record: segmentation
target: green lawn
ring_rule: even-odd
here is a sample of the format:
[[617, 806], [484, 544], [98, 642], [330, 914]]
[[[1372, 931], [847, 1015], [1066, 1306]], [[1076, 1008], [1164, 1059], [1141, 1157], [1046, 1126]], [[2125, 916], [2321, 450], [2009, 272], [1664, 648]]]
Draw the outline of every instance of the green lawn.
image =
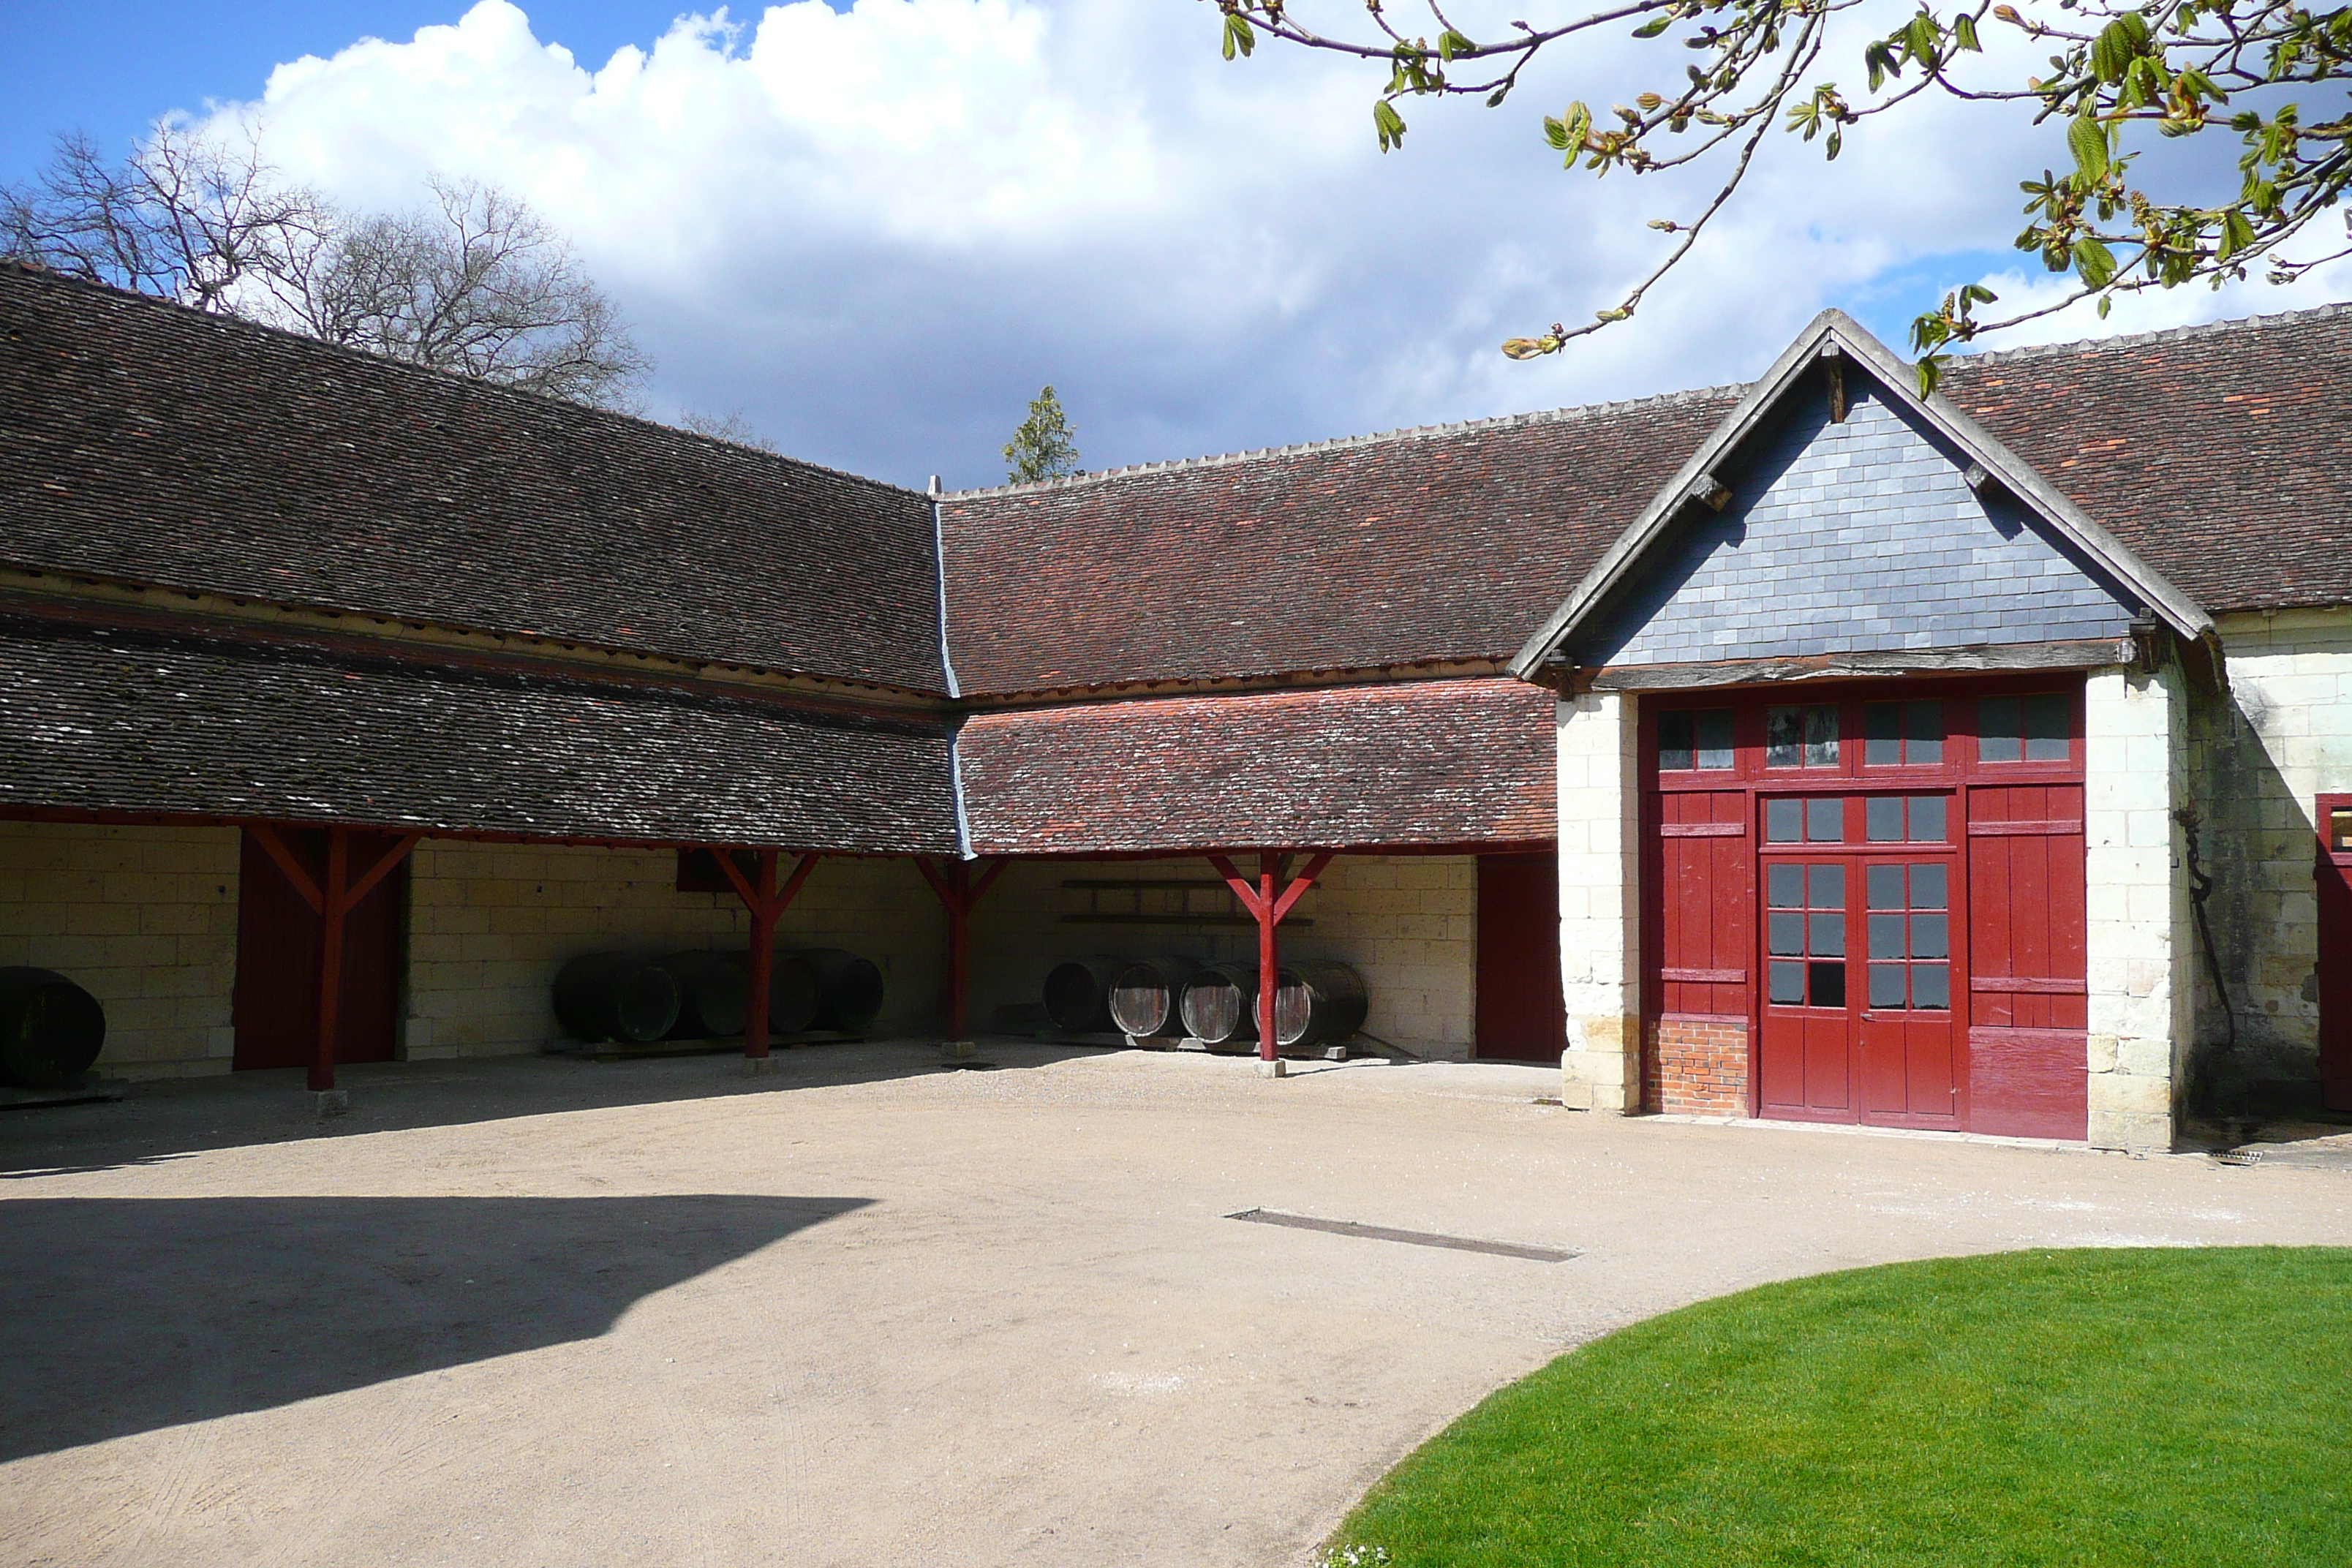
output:
[[1761, 1288], [1648, 1321], [1584, 1347], [1484, 1402], [1392, 1471], [1350, 1516], [1334, 1542], [1384, 1546], [1399, 1568], [1619, 1564], [2195, 1565], [2199, 1568], [2352, 1564], [2352, 1248], [2040, 1251], [1870, 1268]]

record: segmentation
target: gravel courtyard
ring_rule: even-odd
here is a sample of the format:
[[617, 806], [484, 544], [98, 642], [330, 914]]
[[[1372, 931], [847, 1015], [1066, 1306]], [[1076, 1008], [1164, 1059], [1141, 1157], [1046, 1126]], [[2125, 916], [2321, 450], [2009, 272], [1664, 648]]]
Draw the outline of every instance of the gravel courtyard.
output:
[[[1497, 1384], [1630, 1320], [1765, 1280], [1898, 1258], [2035, 1246], [2352, 1243], [2352, 1170], [2273, 1160], [2248, 1168], [1935, 1139], [1601, 1119], [1537, 1104], [1558, 1073], [1508, 1067], [1350, 1063], [1265, 1082], [1246, 1061], [992, 1045], [992, 1071], [940, 1069], [935, 1049], [909, 1043], [800, 1049], [757, 1079], [724, 1057], [603, 1064], [540, 1058], [348, 1069], [354, 1113], [323, 1127], [306, 1117], [293, 1074], [143, 1088], [122, 1104], [0, 1112], [0, 1557], [21, 1563], [162, 1565], [1296, 1564], [1388, 1465]], [[1577, 1253], [1558, 1262], [1230, 1220], [1254, 1209]]]

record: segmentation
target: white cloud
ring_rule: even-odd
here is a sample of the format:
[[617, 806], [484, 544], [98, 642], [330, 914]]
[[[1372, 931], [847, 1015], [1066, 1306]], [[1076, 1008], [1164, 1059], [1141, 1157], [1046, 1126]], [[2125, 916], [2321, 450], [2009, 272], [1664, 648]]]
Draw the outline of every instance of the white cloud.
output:
[[[1382, 158], [1370, 133], [1370, 70], [1279, 48], [1223, 64], [1209, 5], [1117, 0], [862, 0], [845, 15], [807, 0], [742, 21], [695, 16], [591, 68], [500, 0], [483, 0], [455, 24], [280, 66], [258, 102], [221, 110], [263, 121], [268, 155], [289, 174], [361, 205], [413, 201], [427, 172], [477, 175], [509, 185], [569, 233], [661, 362], [656, 406], [741, 407], [790, 452], [903, 480], [992, 481], [996, 449], [1039, 384], [1058, 384], [1091, 464], [1134, 461], [1703, 384], [1753, 374], [1811, 314], [1931, 255], [2003, 249], [2017, 223], [2012, 174], [2048, 160], [2042, 132], [1950, 102], [1866, 129], [1826, 174], [1817, 152], [1775, 135], [1748, 197], [1633, 321], [1534, 366], [1501, 360], [1498, 339], [1603, 307], [1660, 252], [1642, 219], [1686, 212], [1693, 188], [1564, 174], [1538, 134], [1538, 114], [1581, 89], [1601, 103], [1626, 95], [1624, 61], [1671, 71], [1681, 63], [1622, 39], [1589, 48], [1493, 114], [1470, 104], [1418, 107], [1405, 152]], [[2194, 319], [2287, 307], [2281, 294], [2197, 290]], [[2341, 277], [2296, 292], [2304, 303], [2352, 282]]]

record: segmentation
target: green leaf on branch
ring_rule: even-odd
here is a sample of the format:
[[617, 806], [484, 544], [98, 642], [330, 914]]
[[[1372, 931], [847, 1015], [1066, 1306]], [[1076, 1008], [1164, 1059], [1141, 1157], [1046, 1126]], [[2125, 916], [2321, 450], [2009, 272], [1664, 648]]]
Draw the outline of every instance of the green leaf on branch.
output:
[[2085, 235], [2075, 240], [2072, 252], [2074, 268], [2084, 283], [2092, 289], [2104, 289], [2113, 279], [2116, 270], [2116, 258], [2106, 246], [2095, 237]]
[[1450, 28], [1442, 34], [1438, 41], [1438, 51], [1442, 60], [1450, 61], [1459, 55], [1465, 55], [1474, 52], [1477, 47], [1473, 40], [1457, 31]]
[[1673, 18], [1670, 15], [1660, 15], [1635, 29], [1632, 35], [1634, 38], [1645, 39], [1658, 37], [1671, 25]]
[[1405, 123], [1391, 103], [1384, 100], [1375, 102], [1373, 115], [1381, 149], [1383, 153], [1401, 148], [1406, 131]]
[[1564, 167], [1573, 167], [1591, 133], [1592, 119], [1590, 108], [1580, 100], [1570, 102], [1562, 118], [1546, 117], [1544, 126], [1547, 140], [1553, 148], [1567, 153]]
[[2105, 177], [2110, 165], [2108, 136], [2105, 129], [2094, 116], [2083, 115], [2073, 119], [2067, 132], [2068, 146], [2076, 161], [2084, 185], [2095, 184]]
[[1255, 42], [1254, 29], [1246, 18], [1237, 14], [1228, 13], [1225, 17], [1222, 53], [1224, 60], [1233, 61], [1239, 55], [1246, 57], [1253, 53]]

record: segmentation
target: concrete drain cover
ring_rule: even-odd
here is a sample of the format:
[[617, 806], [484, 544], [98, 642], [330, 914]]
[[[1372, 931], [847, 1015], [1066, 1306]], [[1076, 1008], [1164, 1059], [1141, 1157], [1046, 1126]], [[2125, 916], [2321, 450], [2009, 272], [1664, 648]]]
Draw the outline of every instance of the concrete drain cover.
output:
[[1548, 1248], [1317, 1218], [1257, 1208], [1229, 1215], [1226, 1218], [1349, 1237], [1553, 1263], [1565, 1262], [1580, 1256], [1579, 1251]]

